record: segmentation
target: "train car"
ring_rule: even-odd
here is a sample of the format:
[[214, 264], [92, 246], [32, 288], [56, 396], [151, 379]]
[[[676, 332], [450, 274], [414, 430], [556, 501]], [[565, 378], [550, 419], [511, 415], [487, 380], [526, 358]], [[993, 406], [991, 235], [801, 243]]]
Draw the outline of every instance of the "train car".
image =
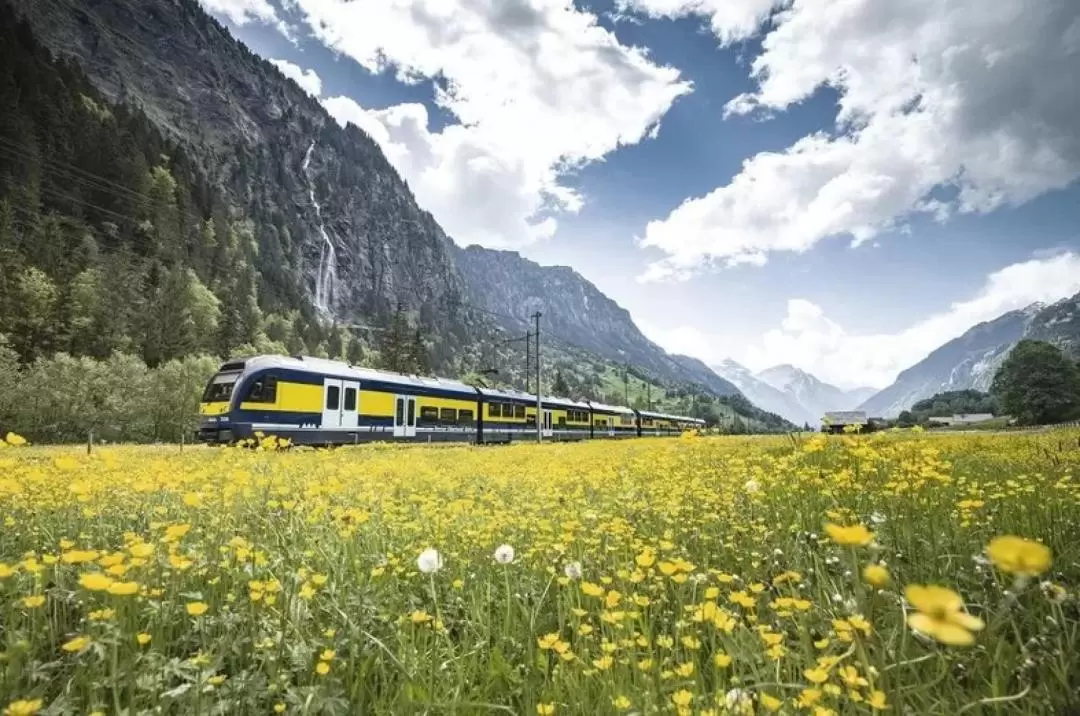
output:
[[634, 411], [628, 407], [609, 405], [591, 401], [589, 403], [591, 413], [590, 436], [594, 438], [625, 438], [638, 436]]
[[488, 443], [501, 443], [530, 438], [535, 440], [536, 430], [536, 396], [524, 392], [493, 389], [480, 387], [476, 389], [481, 398], [482, 405], [481, 416], [481, 433], [477, 442]]
[[207, 386], [200, 407], [201, 420], [198, 438], [207, 443], [229, 443], [261, 433], [290, 439], [296, 444], [344, 444], [384, 440], [433, 442], [478, 440], [481, 398], [476, 388], [455, 380], [402, 375], [311, 357], [261, 356], [225, 363]]
[[[294, 444], [322, 445], [347, 444], [375, 441], [500, 443], [536, 439], [537, 397], [529, 393], [475, 387], [456, 380], [400, 374], [354, 366], [342, 362], [302, 356], [258, 356], [224, 363], [206, 387], [200, 406], [201, 419], [197, 439], [210, 444], [231, 443], [264, 434], [290, 439]], [[544, 440], [574, 440], [677, 434], [696, 422], [689, 418], [633, 410], [629, 408], [548, 396], [540, 400], [540, 432]]]
[[687, 427], [693, 419], [681, 416], [642, 410], [634, 410], [639, 436], [645, 437], [652, 436], [667, 436], [680, 435]]

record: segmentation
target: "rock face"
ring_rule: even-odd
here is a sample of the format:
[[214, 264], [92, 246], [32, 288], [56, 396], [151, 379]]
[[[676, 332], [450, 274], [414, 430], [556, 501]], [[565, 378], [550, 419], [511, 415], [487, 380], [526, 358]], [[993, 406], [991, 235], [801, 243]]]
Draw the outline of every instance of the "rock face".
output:
[[373, 140], [355, 127], [339, 128], [318, 102], [266, 61], [253, 54], [191, 0], [12, 0], [17, 10], [29, 20], [36, 36], [58, 55], [73, 58], [109, 100], [137, 105], [165, 132], [184, 146], [219, 190], [229, 212], [258, 219], [261, 269], [264, 279], [292, 285], [290, 292], [343, 322], [383, 318], [399, 305], [429, 324], [462, 326], [474, 320], [462, 307], [465, 284], [455, 269], [452, 243], [429, 214], [419, 208], [412, 195]]
[[671, 356], [643, 335], [634, 323], [629, 313], [574, 270], [564, 266], [542, 266], [511, 251], [498, 251], [472, 246], [456, 251], [457, 264], [466, 280], [470, 302], [502, 316], [498, 320], [507, 331], [523, 334], [532, 327], [530, 316], [538, 310], [542, 313], [542, 338], [582, 348], [615, 363], [630, 363], [665, 381], [700, 384], [717, 395], [731, 395], [739, 392], [732, 384], [714, 373], [698, 360], [683, 356]]
[[861, 408], [872, 414], [893, 417], [910, 408], [915, 402], [941, 392], [970, 389], [988, 391], [998, 368], [1018, 341], [1022, 339], [1041, 340], [1056, 344], [1075, 358], [1080, 358], [1080, 294], [1048, 306], [1037, 303], [1024, 309], [1007, 313], [991, 321], [980, 324], [934, 351], [926, 358], [900, 374], [894, 383], [864, 402]]

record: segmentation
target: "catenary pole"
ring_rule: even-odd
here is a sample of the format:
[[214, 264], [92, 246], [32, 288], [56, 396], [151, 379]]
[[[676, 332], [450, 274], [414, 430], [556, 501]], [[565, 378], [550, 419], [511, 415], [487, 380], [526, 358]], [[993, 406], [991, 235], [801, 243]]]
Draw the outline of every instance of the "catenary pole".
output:
[[535, 323], [536, 353], [536, 391], [537, 405], [536, 418], [537, 440], [538, 444], [542, 442], [542, 409], [541, 396], [542, 392], [541, 383], [541, 365], [540, 322], [541, 314], [538, 310], [533, 316]]

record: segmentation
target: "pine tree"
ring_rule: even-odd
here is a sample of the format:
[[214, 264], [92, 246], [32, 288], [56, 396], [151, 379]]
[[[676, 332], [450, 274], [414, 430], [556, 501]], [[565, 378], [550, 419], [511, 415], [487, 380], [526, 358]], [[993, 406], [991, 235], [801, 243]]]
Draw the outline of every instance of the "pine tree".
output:
[[431, 372], [428, 351], [421, 328], [418, 325], [413, 332], [412, 339], [409, 344], [407, 358], [407, 369], [411, 372], [418, 375], [425, 375]]
[[554, 396], [561, 397], [569, 397], [571, 391], [565, 379], [561, 370], [556, 370], [554, 381], [552, 382], [551, 391]]

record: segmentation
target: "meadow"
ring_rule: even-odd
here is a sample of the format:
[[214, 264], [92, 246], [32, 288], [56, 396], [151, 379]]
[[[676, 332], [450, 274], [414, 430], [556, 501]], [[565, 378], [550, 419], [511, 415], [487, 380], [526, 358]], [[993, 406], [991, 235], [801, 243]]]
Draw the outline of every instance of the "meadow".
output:
[[271, 437], [256, 449], [168, 447], [36, 448], [11, 435], [0, 447], [0, 706], [5, 714], [586, 714], [1055, 714], [1080, 705], [1080, 624], [1076, 594], [1080, 578], [1080, 430], [1036, 434], [931, 436], [917, 432], [838, 436], [644, 439], [564, 445], [438, 448], [394, 446], [282, 451]]

